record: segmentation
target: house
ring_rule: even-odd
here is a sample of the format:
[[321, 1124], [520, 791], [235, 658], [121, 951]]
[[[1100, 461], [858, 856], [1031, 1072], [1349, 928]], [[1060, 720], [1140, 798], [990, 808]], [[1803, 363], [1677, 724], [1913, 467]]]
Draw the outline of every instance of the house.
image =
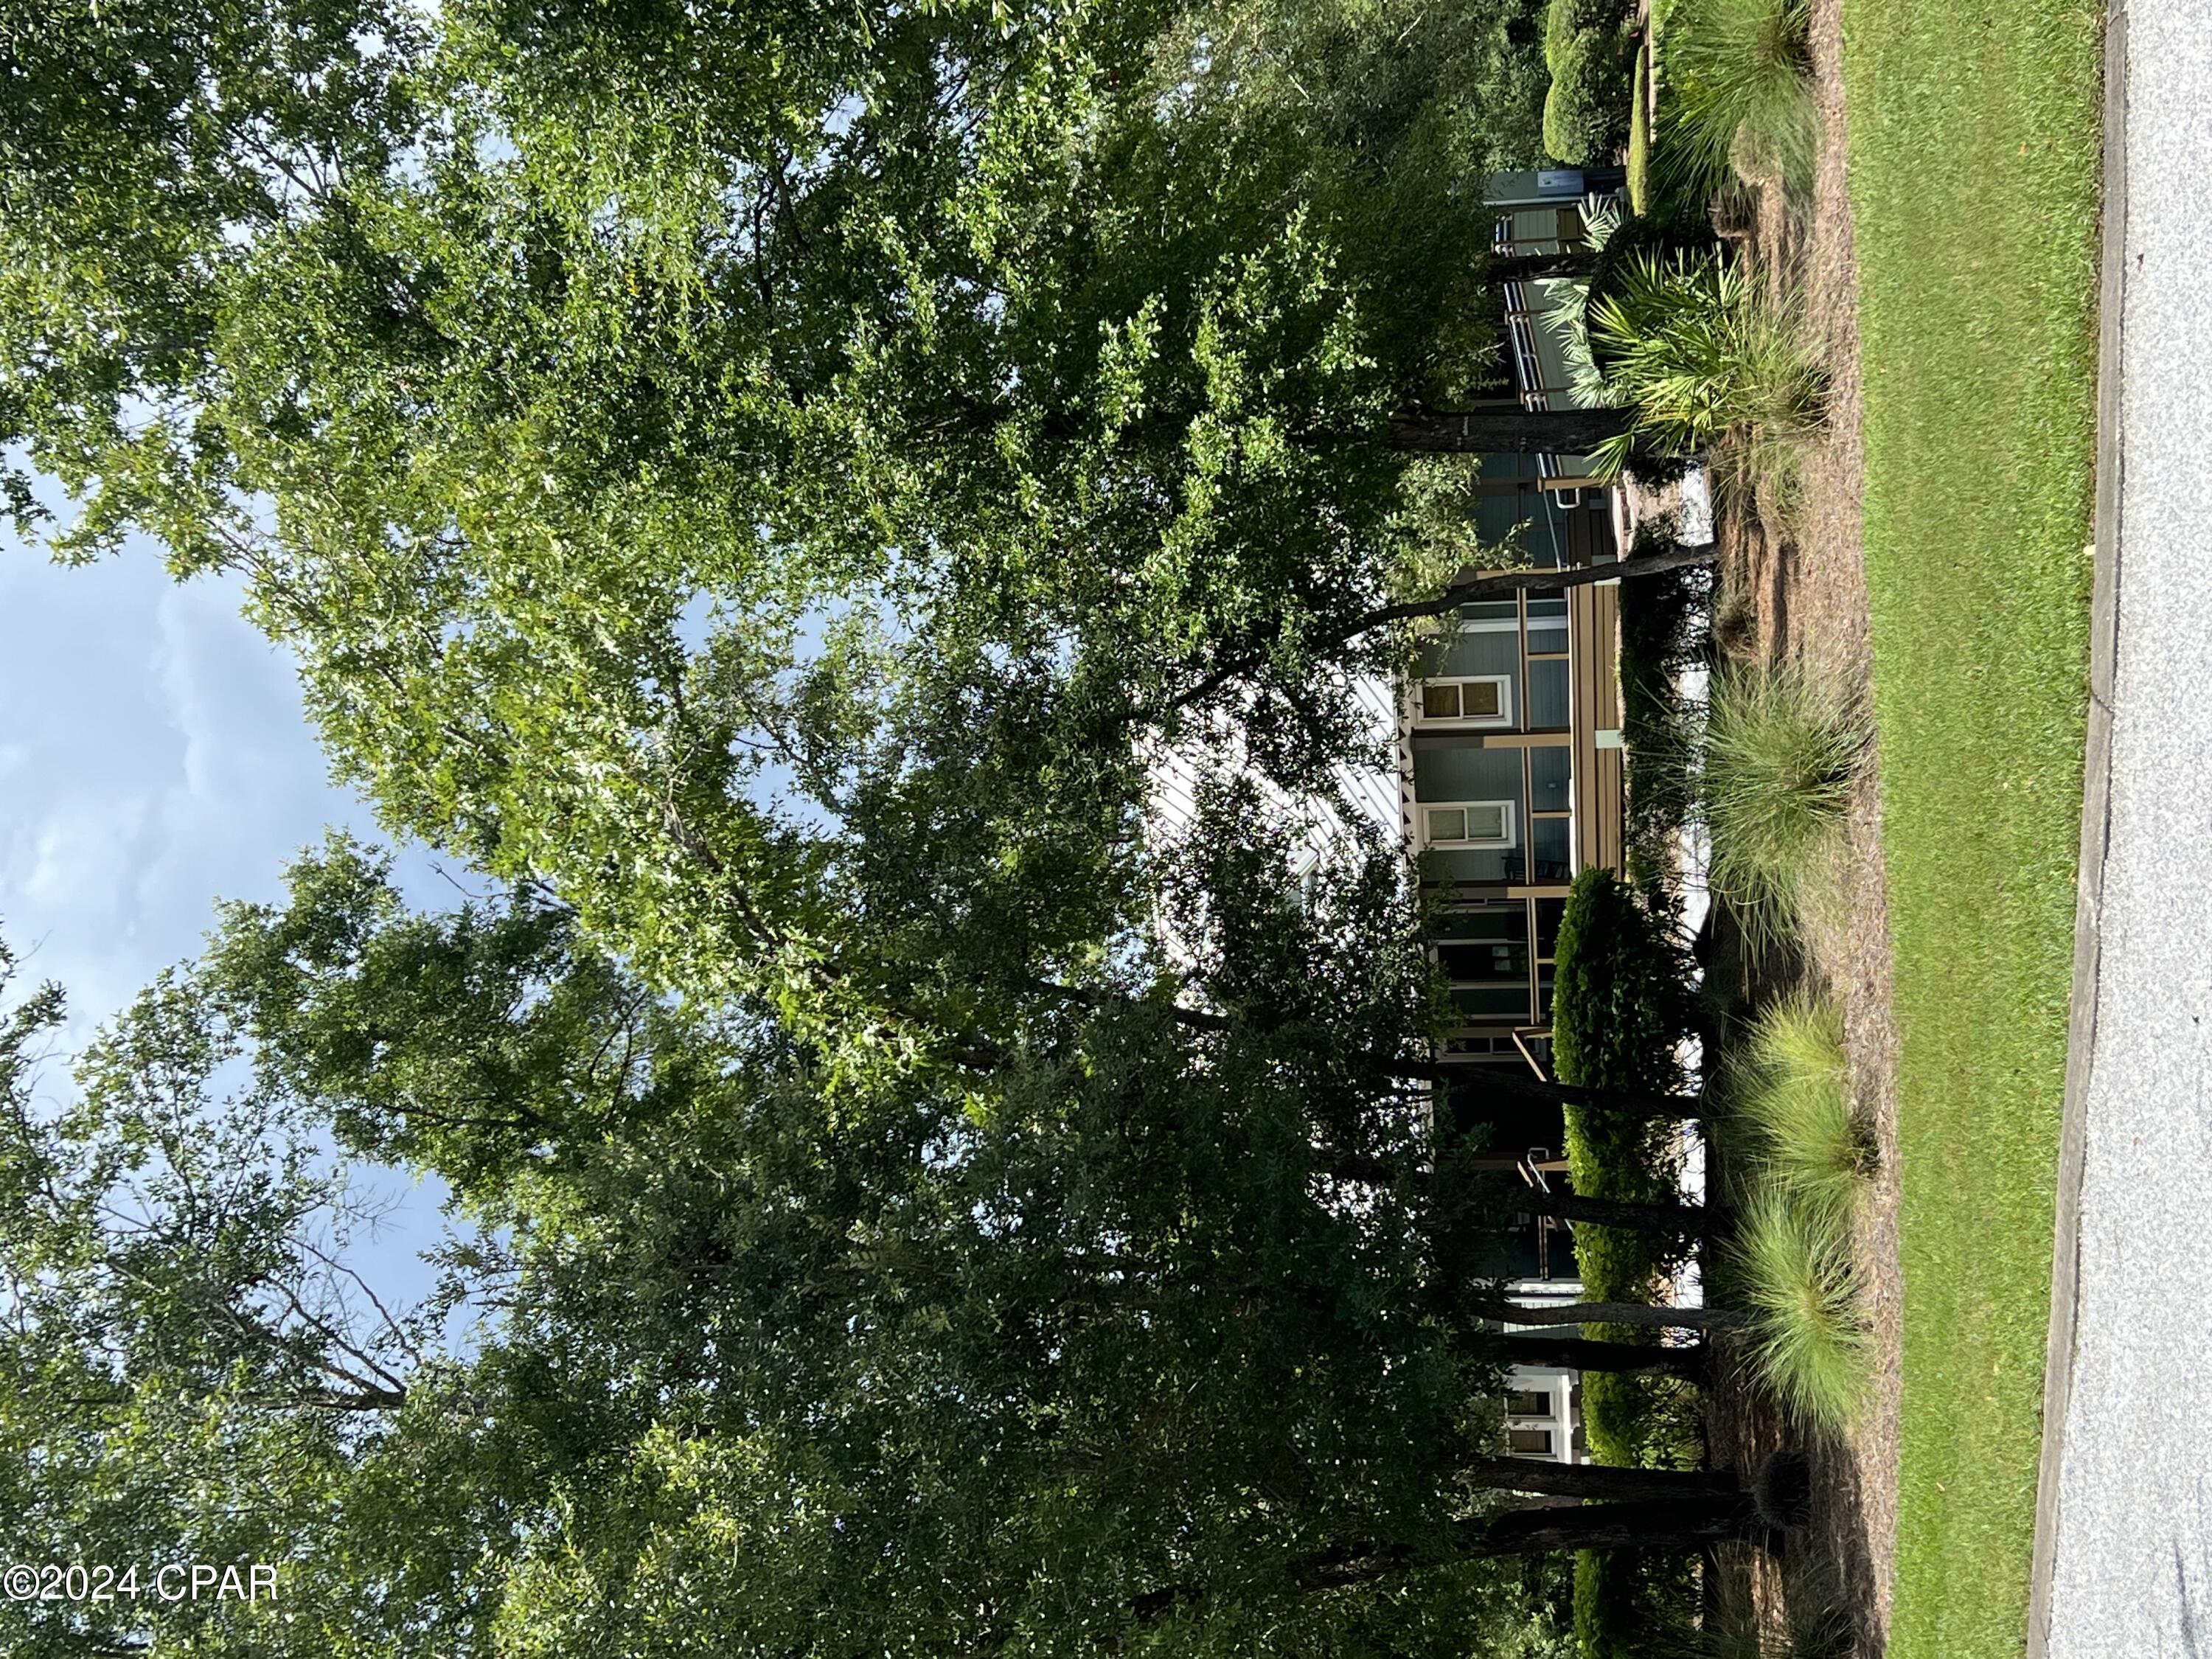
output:
[[[1425, 646], [1401, 701], [1397, 749], [1402, 826], [1419, 878], [1432, 906], [1435, 950], [1455, 1014], [1441, 1055], [1465, 1080], [1440, 1086], [1433, 1101], [1440, 1137], [1480, 1137], [1484, 1159], [1536, 1187], [1565, 1180], [1564, 1126], [1558, 1107], [1484, 1087], [1484, 1072], [1503, 1066], [1547, 1073], [1553, 954], [1571, 881], [1582, 869], [1622, 867], [1626, 777], [1618, 678], [1619, 592], [1617, 582], [1522, 590], [1513, 598], [1462, 605]], [[1475, 515], [1485, 542], [1509, 549], [1519, 568], [1562, 570], [1616, 562], [1623, 531], [1613, 492], [1577, 456], [1488, 454], [1479, 460]], [[1500, 210], [1496, 246], [1510, 259], [1571, 254], [1583, 246], [1594, 191], [1618, 187], [1619, 179], [1564, 170], [1494, 177], [1488, 198]], [[1578, 402], [1577, 370], [1547, 313], [1580, 299], [1577, 283], [1546, 276], [1505, 283], [1505, 319], [1517, 401], [1533, 410]], [[1584, 1460], [1578, 1374], [1555, 1367], [1514, 1366], [1507, 1378], [1506, 1438], [1513, 1455], [1566, 1462]], [[1530, 1213], [1495, 1242], [1494, 1267], [1508, 1300], [1527, 1305], [1580, 1297], [1571, 1242], [1560, 1224]]]
[[[1541, 1064], [1550, 1004], [1552, 955], [1570, 883], [1581, 869], [1622, 867], [1625, 780], [1618, 672], [1619, 586], [1599, 581], [1462, 605], [1426, 645], [1401, 702], [1397, 749], [1402, 827], [1423, 884], [1437, 906], [1437, 948], [1457, 1015], [1448, 1057], [1459, 1062]], [[1508, 549], [1517, 567], [1560, 570], [1613, 562], [1620, 554], [1613, 489], [1592, 477], [1583, 457], [1508, 453], [1480, 456], [1475, 484], [1477, 526], [1486, 542]], [[1495, 175], [1488, 196], [1500, 209], [1499, 247], [1546, 252], [1577, 245], [1595, 184], [1616, 183], [1576, 169]], [[1563, 394], [1542, 379], [1561, 372], [1546, 350], [1515, 349], [1516, 394], [1525, 407], [1548, 407]]]

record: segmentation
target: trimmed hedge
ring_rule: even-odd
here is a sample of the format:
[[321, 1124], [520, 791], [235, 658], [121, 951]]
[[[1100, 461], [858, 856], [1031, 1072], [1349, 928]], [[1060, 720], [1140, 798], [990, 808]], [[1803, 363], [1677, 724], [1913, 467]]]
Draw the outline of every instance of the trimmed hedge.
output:
[[[1686, 957], [1673, 938], [1671, 915], [1607, 871], [1590, 870], [1576, 878], [1559, 934], [1553, 1024], [1554, 1066], [1562, 1081], [1643, 1091], [1674, 1091], [1684, 1081], [1674, 1048], [1692, 1028], [1693, 1007]], [[1684, 1559], [1662, 1554], [1583, 1553], [1576, 1562], [1575, 1624], [1582, 1659], [1628, 1659], [1664, 1632], [1687, 1631], [1695, 1608], [1695, 1586]], [[1601, 1462], [1623, 1467], [1694, 1468], [1702, 1456], [1700, 1414], [1694, 1390], [1677, 1379], [1594, 1371], [1583, 1378], [1583, 1417], [1591, 1453]], [[1656, 1201], [1674, 1199], [1676, 1169], [1671, 1125], [1616, 1119], [1570, 1107], [1565, 1113], [1567, 1149], [1573, 1188], [1580, 1194]], [[1649, 1301], [1660, 1275], [1679, 1265], [1685, 1245], [1659, 1235], [1583, 1224], [1575, 1230], [1575, 1248], [1585, 1297], [1601, 1300]], [[1656, 1340], [1648, 1329], [1593, 1325], [1586, 1334], [1604, 1340], [1643, 1342]]]
[[1673, 1093], [1683, 1079], [1674, 1047], [1693, 1028], [1686, 957], [1673, 937], [1672, 918], [1609, 871], [1589, 868], [1577, 877], [1571, 889], [1557, 938], [1553, 1023], [1553, 1059], [1561, 1080], [1583, 1086]]
[[[1606, 870], [1587, 870], [1573, 883], [1558, 937], [1553, 1024], [1553, 1061], [1559, 1079], [1573, 1085], [1640, 1092], [1676, 1092], [1686, 1082], [1674, 1049], [1696, 1024], [1686, 956], [1673, 938], [1671, 914]], [[1679, 1144], [1674, 1124], [1570, 1107], [1565, 1111], [1566, 1147], [1573, 1189], [1581, 1195], [1653, 1203], [1675, 1200]], [[1685, 1260], [1687, 1243], [1662, 1233], [1584, 1224], [1574, 1229], [1575, 1252], [1585, 1296], [1597, 1301], [1649, 1301], [1659, 1279]], [[1652, 1445], [1652, 1436], [1634, 1419], [1662, 1401], [1663, 1379], [1629, 1376], [1599, 1385], [1596, 1410], [1585, 1384], [1585, 1419], [1595, 1454], [1640, 1462]], [[1656, 1340], [1650, 1330], [1592, 1326], [1589, 1334], [1612, 1341]], [[1602, 1408], [1606, 1399], [1615, 1399], [1618, 1412]]]
[[1632, 27], [1633, 9], [1615, 0], [1552, 0], [1547, 15], [1546, 58], [1552, 81], [1544, 106], [1543, 130], [1547, 150], [1558, 160], [1575, 165], [1602, 165], [1611, 161], [1628, 138], [1637, 52]]

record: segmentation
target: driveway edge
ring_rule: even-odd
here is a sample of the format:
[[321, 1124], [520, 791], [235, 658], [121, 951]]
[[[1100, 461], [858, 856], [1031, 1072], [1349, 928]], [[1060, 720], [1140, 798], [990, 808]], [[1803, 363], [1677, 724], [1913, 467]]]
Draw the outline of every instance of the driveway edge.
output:
[[2080, 1205], [2087, 1136], [2087, 1108], [2097, 1030], [2103, 878], [2109, 839], [2112, 706], [2122, 556], [2121, 489], [2124, 464], [2121, 386], [2125, 287], [2127, 59], [2126, 0], [2112, 0], [2104, 40], [2103, 171], [2090, 677], [2074, 965], [2056, 1207], [2051, 1316], [2032, 1560], [2027, 1659], [2046, 1659], [2059, 1519], [2059, 1486], [2076, 1351]]

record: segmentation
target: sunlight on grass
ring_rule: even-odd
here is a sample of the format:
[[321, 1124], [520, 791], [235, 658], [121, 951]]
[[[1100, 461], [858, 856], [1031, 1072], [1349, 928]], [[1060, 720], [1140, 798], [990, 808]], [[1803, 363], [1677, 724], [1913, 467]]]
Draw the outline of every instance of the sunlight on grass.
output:
[[1992, 9], [1844, 0], [1844, 70], [1863, 383], [1864, 536], [1899, 1055], [1903, 1382], [1893, 1659], [2016, 1659], [2026, 1632], [2071, 963], [2085, 734], [2095, 362], [2100, 9], [2084, 0], [2031, 0]]

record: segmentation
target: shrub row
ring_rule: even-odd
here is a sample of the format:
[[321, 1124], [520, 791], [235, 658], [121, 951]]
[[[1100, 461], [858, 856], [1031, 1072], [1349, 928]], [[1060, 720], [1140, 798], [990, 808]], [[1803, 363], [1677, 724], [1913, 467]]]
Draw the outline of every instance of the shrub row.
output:
[[1546, 58], [1552, 81], [1544, 106], [1543, 130], [1547, 150], [1558, 160], [1575, 165], [1601, 165], [1612, 161], [1628, 136], [1637, 50], [1633, 8], [1614, 0], [1552, 0], [1547, 15]]
[[[1554, 1065], [1562, 1081], [1641, 1091], [1674, 1091], [1685, 1082], [1675, 1049], [1694, 1024], [1686, 960], [1675, 942], [1670, 911], [1605, 870], [1587, 870], [1575, 879], [1559, 935], [1553, 1023]], [[1647, 1649], [1656, 1633], [1687, 1632], [1697, 1606], [1695, 1580], [1685, 1558], [1638, 1552], [1580, 1555], [1575, 1574], [1575, 1622], [1581, 1659], [1626, 1659]], [[1678, 1380], [1617, 1372], [1589, 1372], [1583, 1379], [1583, 1419], [1591, 1453], [1600, 1462], [1625, 1467], [1695, 1467], [1702, 1456], [1700, 1412], [1695, 1389]], [[1615, 1119], [1570, 1108], [1565, 1128], [1571, 1181], [1577, 1194], [1653, 1201], [1673, 1198], [1678, 1170], [1671, 1124]], [[1598, 1300], [1650, 1301], [1658, 1279], [1680, 1264], [1682, 1245], [1654, 1234], [1581, 1225], [1575, 1231], [1575, 1253], [1585, 1296]], [[1650, 1330], [1592, 1325], [1586, 1334], [1611, 1340], [1651, 1341]]]

